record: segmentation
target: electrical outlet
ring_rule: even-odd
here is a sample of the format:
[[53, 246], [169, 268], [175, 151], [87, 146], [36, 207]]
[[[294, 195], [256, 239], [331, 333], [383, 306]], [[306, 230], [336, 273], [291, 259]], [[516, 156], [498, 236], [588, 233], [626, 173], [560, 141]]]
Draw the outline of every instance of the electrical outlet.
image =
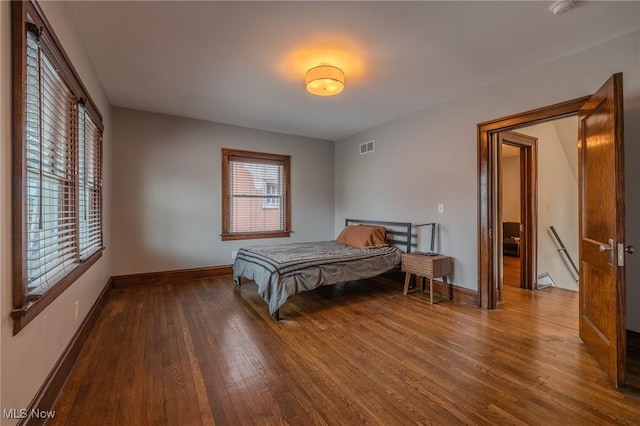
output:
[[231, 255], [232, 260], [236, 260], [235, 259], [237, 255], [237, 251], [233, 251], [232, 250]]
[[77, 299], [74, 304], [74, 319], [77, 320], [79, 315], [79, 302]]
[[438, 205], [438, 213], [443, 214], [444, 212], [444, 205], [445, 204], [441, 203], [439, 204]]

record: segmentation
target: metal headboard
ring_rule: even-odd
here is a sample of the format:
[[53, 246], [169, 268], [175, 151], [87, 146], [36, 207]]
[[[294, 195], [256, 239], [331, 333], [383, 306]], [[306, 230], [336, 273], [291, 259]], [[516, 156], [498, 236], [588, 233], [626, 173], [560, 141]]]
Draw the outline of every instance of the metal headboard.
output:
[[373, 220], [345, 219], [345, 226], [360, 224], [383, 226], [387, 227], [387, 234], [393, 237], [386, 240], [393, 245], [408, 253], [412, 252], [412, 247], [417, 247], [416, 240], [418, 235], [412, 233], [412, 224], [408, 222], [375, 221]]

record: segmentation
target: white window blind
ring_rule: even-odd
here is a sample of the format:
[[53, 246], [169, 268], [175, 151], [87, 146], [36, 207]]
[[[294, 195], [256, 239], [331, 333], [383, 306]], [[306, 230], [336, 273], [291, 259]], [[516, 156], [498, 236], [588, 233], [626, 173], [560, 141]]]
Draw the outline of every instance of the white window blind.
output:
[[229, 212], [229, 232], [234, 233], [242, 233], [280, 231], [285, 231], [285, 165], [282, 161], [253, 158], [229, 156], [228, 174], [229, 190], [228, 194]]
[[36, 294], [41, 293], [58, 280], [75, 261], [76, 242], [75, 185], [74, 119], [75, 107], [75, 98], [32, 33], [28, 33], [27, 48], [26, 138], [26, 197], [27, 281], [29, 290]]
[[78, 174], [79, 178], [78, 189], [79, 253], [81, 261], [87, 258], [102, 248], [102, 207], [101, 148], [101, 134], [98, 128], [87, 112], [83, 104], [79, 104], [78, 118]]

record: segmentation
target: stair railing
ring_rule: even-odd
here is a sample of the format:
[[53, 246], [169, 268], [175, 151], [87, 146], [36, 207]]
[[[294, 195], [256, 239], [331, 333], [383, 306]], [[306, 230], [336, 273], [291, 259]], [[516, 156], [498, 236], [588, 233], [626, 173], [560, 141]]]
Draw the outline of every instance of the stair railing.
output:
[[558, 251], [561, 255], [565, 261], [565, 264], [570, 270], [574, 276], [574, 278], [577, 282], [579, 279], [579, 271], [559, 236], [554, 227], [555, 226], [550, 226], [549, 228], [555, 241], [554, 241], [559, 248]]

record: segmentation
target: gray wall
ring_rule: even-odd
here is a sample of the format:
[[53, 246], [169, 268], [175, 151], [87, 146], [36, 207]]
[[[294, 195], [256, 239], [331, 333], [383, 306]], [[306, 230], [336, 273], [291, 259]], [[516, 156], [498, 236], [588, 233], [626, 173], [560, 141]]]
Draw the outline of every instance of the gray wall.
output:
[[[231, 252], [249, 244], [267, 244], [287, 242], [327, 240], [333, 238], [334, 204], [333, 142], [126, 109], [114, 108], [112, 112], [114, 153], [113, 210], [114, 247], [113, 275], [129, 274], [228, 264], [232, 263]], [[290, 238], [234, 241], [221, 241], [221, 151], [222, 147], [291, 155], [292, 225], [293, 234]]]
[[[419, 222], [436, 221], [440, 223], [442, 240], [440, 251], [455, 257], [454, 284], [477, 290], [477, 124], [486, 121], [580, 97], [593, 93], [615, 72], [624, 72], [624, 83], [627, 216], [627, 243], [640, 246], [640, 199], [640, 168], [636, 166], [640, 160], [639, 138], [640, 126], [640, 30], [630, 34], [533, 69], [460, 97], [336, 142], [335, 234], [340, 231], [345, 216], [358, 216]], [[636, 308], [640, 303], [640, 261], [627, 262], [627, 297], [628, 327], [640, 332], [640, 311]], [[376, 140], [376, 153], [362, 156], [358, 155], [358, 144], [372, 139]], [[437, 203], [445, 203], [445, 214], [437, 213]]]
[[577, 178], [572, 171], [571, 163], [577, 162], [578, 152], [577, 153], [578, 123], [577, 116], [563, 119], [572, 123], [573, 135], [565, 135], [572, 143], [572, 148], [569, 143], [563, 144], [557, 131], [556, 122], [547, 122], [517, 130], [518, 132], [537, 138], [538, 163], [537, 236], [537, 275], [548, 273], [559, 287], [578, 291], [578, 284], [572, 271], [559, 251], [559, 247], [551, 235], [549, 227], [553, 225], [573, 261], [578, 265], [579, 228], [578, 221], [578, 187]]

